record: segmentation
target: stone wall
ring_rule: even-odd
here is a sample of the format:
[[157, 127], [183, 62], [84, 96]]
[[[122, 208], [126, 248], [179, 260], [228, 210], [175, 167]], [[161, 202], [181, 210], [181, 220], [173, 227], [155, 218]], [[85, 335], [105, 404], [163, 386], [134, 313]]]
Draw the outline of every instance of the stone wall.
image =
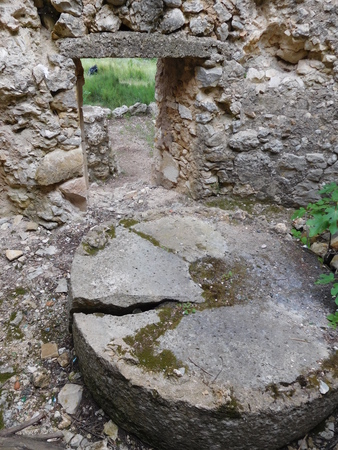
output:
[[135, 56], [160, 58], [157, 79], [157, 98], [159, 109], [157, 125], [157, 180], [166, 186], [189, 192], [196, 198], [218, 193], [226, 193], [288, 204], [303, 204], [315, 199], [318, 186], [336, 179], [338, 173], [337, 110], [337, 6], [334, 0], [267, 1], [263, 0], [38, 0], [1, 0], [0, 12], [0, 189], [7, 191], [8, 203], [1, 203], [4, 212], [13, 207], [52, 227], [64, 222], [75, 213], [72, 195], [65, 196], [61, 185], [74, 179], [82, 185], [81, 196], [86, 186], [83, 174], [80, 116], [77, 105], [81, 100], [82, 73], [79, 57]]

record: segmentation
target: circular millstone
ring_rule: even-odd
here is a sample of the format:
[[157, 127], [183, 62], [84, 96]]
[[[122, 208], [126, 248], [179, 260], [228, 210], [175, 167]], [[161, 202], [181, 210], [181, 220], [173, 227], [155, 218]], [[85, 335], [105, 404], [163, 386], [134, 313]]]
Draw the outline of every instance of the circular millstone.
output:
[[[95, 300], [90, 314], [89, 301], [84, 309], [87, 314], [75, 311], [73, 326], [74, 343], [85, 381], [98, 402], [114, 421], [158, 449], [169, 450], [198, 450], [202, 448], [247, 450], [249, 444], [252, 450], [276, 449], [303, 435], [331, 413], [338, 402], [338, 354], [330, 350], [326, 336], [326, 310], [323, 304], [323, 291], [312, 282], [319, 276], [314, 258], [291, 243], [265, 233], [253, 236], [251, 231], [240, 226], [232, 227], [224, 223], [214, 225], [193, 217], [169, 217], [132, 225], [141, 234], [129, 233], [150, 243], [149, 236], [156, 237], [151, 246], [157, 251], [169, 253], [178, 259], [166, 260], [168, 272], [173, 273], [170, 264], [184, 263], [180, 270], [192, 288], [190, 302], [165, 304], [144, 312], [117, 317], [112, 314], [95, 314]], [[150, 247], [134, 244], [135, 260], [143, 255], [148, 265]], [[118, 233], [105, 249], [114, 253], [114, 247], [119, 248], [118, 236], [125, 236]], [[180, 290], [175, 282], [167, 298], [175, 300]], [[160, 266], [153, 274], [158, 281], [163, 273]], [[205, 303], [200, 303], [200, 288], [204, 290]], [[84, 282], [89, 286], [93, 279], [87, 274]], [[189, 288], [187, 284], [184, 296], [189, 298]], [[105, 269], [96, 265], [96, 274]], [[157, 303], [149, 300], [147, 305]]]

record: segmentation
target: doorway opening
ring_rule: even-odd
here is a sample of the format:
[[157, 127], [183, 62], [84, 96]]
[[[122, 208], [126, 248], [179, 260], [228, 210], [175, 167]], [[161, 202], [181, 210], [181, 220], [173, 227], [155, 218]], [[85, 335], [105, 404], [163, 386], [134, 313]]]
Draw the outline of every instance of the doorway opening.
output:
[[87, 163], [88, 178], [89, 182], [111, 182], [116, 186], [129, 182], [140, 181], [149, 184], [151, 180], [152, 167], [154, 152], [155, 124], [157, 110], [155, 100], [155, 80], [157, 60], [153, 58], [106, 58], [98, 59], [88, 58], [80, 60], [83, 68], [84, 84], [82, 88], [83, 105], [82, 110]]

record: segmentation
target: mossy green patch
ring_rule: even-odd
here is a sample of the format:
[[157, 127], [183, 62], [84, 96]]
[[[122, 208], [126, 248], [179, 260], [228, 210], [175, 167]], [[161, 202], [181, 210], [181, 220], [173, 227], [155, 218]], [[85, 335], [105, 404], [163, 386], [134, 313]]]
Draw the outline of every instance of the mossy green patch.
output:
[[107, 231], [106, 229], [106, 234], [111, 238], [109, 239], [114, 239], [116, 236], [116, 230], [114, 225], [113, 225], [109, 227]]
[[27, 291], [26, 290], [25, 288], [21, 287], [17, 287], [15, 290], [16, 297], [17, 296], [25, 295]]
[[129, 229], [133, 226], [139, 223], [137, 220], [133, 219], [122, 219], [120, 222], [120, 224], [126, 228], [130, 228]]
[[255, 207], [258, 206], [260, 211], [259, 214], [264, 214], [269, 216], [281, 213], [284, 210], [283, 207], [275, 204], [267, 203], [269, 202], [259, 203], [255, 202], [254, 199], [247, 199], [232, 197], [221, 196], [217, 196], [217, 197], [207, 201], [205, 204], [210, 207], [216, 207], [228, 211], [234, 211], [238, 208], [245, 211], [249, 214], [255, 214]]
[[166, 307], [159, 310], [160, 322], [148, 325], [138, 331], [134, 336], [127, 336], [123, 339], [131, 348], [132, 355], [138, 359], [140, 365], [145, 369], [149, 371], [161, 372], [167, 375], [171, 374], [173, 370], [183, 366], [183, 363], [176, 358], [172, 351], [165, 349], [158, 353], [155, 348], [158, 346], [158, 340], [168, 329], [173, 329], [178, 325], [182, 318], [182, 313], [179, 308], [175, 308]]
[[7, 331], [6, 340], [12, 341], [13, 340], [19, 340], [24, 338], [24, 334], [20, 328], [19, 326], [8, 325]]
[[155, 247], [159, 247], [169, 252], [174, 253], [174, 251], [173, 250], [162, 245], [161, 244], [157, 239], [150, 235], [132, 228], [135, 225], [139, 223], [139, 222], [133, 219], [124, 219], [120, 221], [120, 224], [124, 226], [125, 228], [129, 229], [130, 232], [133, 232], [142, 238], [148, 241], [154, 245]]
[[241, 411], [243, 408], [235, 397], [232, 392], [230, 402], [224, 403], [220, 405], [214, 413], [216, 417], [220, 419], [224, 418], [235, 419], [241, 419]]
[[189, 271], [194, 282], [201, 286], [204, 292], [203, 296], [206, 302], [195, 306], [200, 310], [224, 306], [232, 306], [235, 304], [242, 304], [250, 299], [250, 282], [245, 261], [239, 259], [233, 262], [231, 266], [227, 262], [222, 259], [211, 257], [205, 257], [190, 264]]
[[323, 361], [322, 366], [321, 366], [323, 370], [331, 372], [334, 377], [334, 378], [338, 378], [338, 351], [337, 351], [330, 356], [330, 357]]
[[12, 372], [6, 372], [4, 373], [0, 373], [0, 383], [2, 384], [4, 383], [16, 373]]
[[89, 244], [85, 242], [82, 242], [82, 246], [84, 251], [89, 255], [91, 256], [95, 256], [99, 251], [100, 250], [101, 250], [105, 247], [93, 247]]
[[0, 430], [4, 429], [5, 428], [3, 416], [3, 411], [1, 407], [0, 410]]
[[254, 202], [249, 200], [239, 199], [230, 198], [222, 196], [217, 196], [217, 197], [212, 199], [212, 200], [206, 202], [206, 205], [210, 207], [215, 207], [219, 208], [223, 210], [229, 210], [231, 211], [236, 209], [239, 208], [251, 214], [253, 210]]

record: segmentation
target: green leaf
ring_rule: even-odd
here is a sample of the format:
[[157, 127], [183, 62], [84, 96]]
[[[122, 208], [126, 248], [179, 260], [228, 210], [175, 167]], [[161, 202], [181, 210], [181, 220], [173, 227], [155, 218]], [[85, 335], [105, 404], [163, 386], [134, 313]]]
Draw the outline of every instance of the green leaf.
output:
[[335, 234], [338, 230], [337, 222], [338, 220], [338, 211], [336, 208], [332, 207], [330, 208], [328, 208], [326, 212], [327, 212], [326, 215], [324, 215], [323, 219], [329, 223], [328, 229], [330, 230], [331, 234]]
[[294, 220], [298, 218], [302, 218], [306, 213], [306, 209], [302, 207], [300, 209], [296, 210], [292, 216], [291, 215], [291, 220]]
[[321, 274], [319, 278], [315, 283], [317, 285], [325, 285], [330, 283], [336, 280], [333, 273], [331, 271], [330, 274]]
[[338, 304], [338, 295], [335, 299], [335, 302], [337, 306]]
[[322, 233], [327, 230], [330, 224], [326, 217], [321, 214], [313, 214], [313, 219], [309, 219], [306, 223], [309, 227], [309, 236], [312, 237]]
[[336, 189], [336, 190], [332, 192], [332, 196], [331, 197], [334, 202], [338, 202], [338, 189]]
[[293, 230], [292, 228], [291, 233], [296, 239], [300, 239], [302, 234], [302, 232], [298, 230], [294, 229]]
[[326, 185], [322, 187], [322, 189], [318, 191], [320, 195], [321, 194], [330, 193], [338, 188], [337, 184], [334, 182], [331, 183]]
[[338, 296], [338, 283], [335, 283], [332, 288], [331, 290], [331, 294], [333, 297]]

